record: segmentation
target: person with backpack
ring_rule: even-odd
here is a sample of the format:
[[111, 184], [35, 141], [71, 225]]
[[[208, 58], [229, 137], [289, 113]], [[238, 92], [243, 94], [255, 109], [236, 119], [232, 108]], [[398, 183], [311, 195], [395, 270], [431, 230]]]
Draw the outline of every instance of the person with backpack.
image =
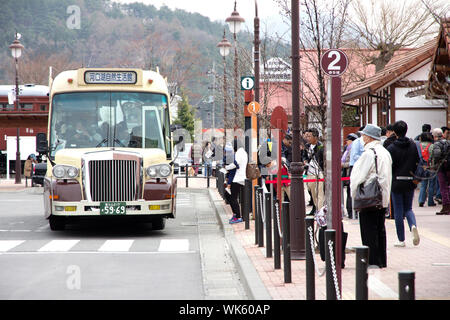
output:
[[417, 147], [414, 141], [406, 136], [408, 127], [406, 122], [401, 120], [394, 123], [393, 128], [397, 138], [387, 149], [391, 155], [392, 161], [392, 198], [394, 209], [394, 215], [398, 241], [394, 246], [399, 247], [405, 247], [405, 241], [404, 218], [406, 217], [409, 227], [413, 237], [413, 243], [416, 247], [420, 241], [415, 215], [412, 209], [415, 188], [417, 187], [414, 176], [420, 159]]
[[[425, 178], [420, 183], [420, 190], [418, 202], [420, 207], [423, 207], [428, 197], [428, 207], [436, 206], [434, 200], [436, 180], [436, 175], [435, 177]], [[423, 132], [419, 137], [420, 144], [418, 144], [422, 157], [421, 161], [424, 162], [421, 164], [429, 168], [430, 166], [430, 148], [433, 144], [434, 140], [432, 134], [429, 132]], [[431, 176], [431, 172], [429, 175]]]
[[238, 202], [239, 194], [240, 196], [241, 189], [245, 184], [247, 164], [248, 162], [248, 155], [239, 139], [235, 138], [233, 144], [234, 157], [232, 162], [220, 170], [227, 174], [227, 183], [230, 187], [231, 193], [225, 192], [226, 200], [230, 205], [232, 209], [233, 215], [229, 222], [231, 224], [238, 223], [243, 221], [241, 215], [240, 206]]
[[430, 152], [431, 156], [431, 164], [434, 169], [437, 170], [437, 178], [440, 191], [442, 198], [442, 207], [441, 211], [435, 213], [438, 215], [450, 215], [450, 144], [448, 140], [444, 138], [443, 132], [441, 128], [433, 129], [433, 134], [435, 141], [431, 148]]

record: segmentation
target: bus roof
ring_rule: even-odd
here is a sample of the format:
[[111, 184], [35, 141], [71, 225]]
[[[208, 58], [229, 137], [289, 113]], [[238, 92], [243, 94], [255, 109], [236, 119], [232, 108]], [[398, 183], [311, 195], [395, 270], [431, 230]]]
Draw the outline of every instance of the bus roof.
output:
[[[49, 92], [49, 86], [30, 84], [26, 84], [24, 85], [19, 85], [19, 90], [20, 96], [48, 96]], [[14, 89], [15, 91], [15, 85], [0, 85], [0, 96], [8, 96], [8, 93], [13, 92]]]
[[56, 76], [52, 83], [51, 90], [51, 94], [63, 92], [90, 91], [99, 91], [103, 90], [112, 91], [133, 91], [162, 93], [168, 95], [167, 82], [159, 73], [140, 69], [130, 68], [80, 68], [82, 69], [64, 71]]

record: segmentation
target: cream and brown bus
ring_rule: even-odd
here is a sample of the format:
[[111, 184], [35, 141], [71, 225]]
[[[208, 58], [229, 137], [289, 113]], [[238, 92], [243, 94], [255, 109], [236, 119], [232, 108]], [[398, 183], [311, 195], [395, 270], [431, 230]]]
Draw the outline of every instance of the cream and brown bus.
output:
[[167, 218], [175, 218], [176, 178], [173, 174], [172, 162], [173, 158], [173, 144], [170, 127], [169, 96], [166, 80], [157, 72], [134, 69], [84, 69], [65, 71], [56, 76], [51, 85], [50, 96], [49, 124], [47, 136], [38, 138], [38, 148], [44, 147], [48, 155], [48, 168], [44, 183], [44, 200], [45, 214], [52, 230], [62, 230], [71, 219], [86, 217], [130, 216], [141, 221], [152, 222], [152, 229], [163, 230]]

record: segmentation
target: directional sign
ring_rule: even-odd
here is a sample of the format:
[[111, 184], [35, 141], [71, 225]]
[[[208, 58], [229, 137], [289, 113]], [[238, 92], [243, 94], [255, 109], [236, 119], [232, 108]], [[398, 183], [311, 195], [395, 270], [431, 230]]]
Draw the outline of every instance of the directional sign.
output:
[[330, 49], [325, 52], [322, 56], [320, 62], [321, 69], [328, 75], [332, 77], [337, 77], [342, 75], [346, 70], [348, 66], [348, 58], [346, 54], [342, 50], [336, 49]]
[[252, 90], [254, 87], [255, 82], [254, 77], [250, 76], [243, 76], [245, 77], [241, 77], [241, 90]]
[[254, 101], [253, 101], [248, 104], [248, 111], [251, 113], [258, 114], [260, 110], [260, 104], [258, 102]]

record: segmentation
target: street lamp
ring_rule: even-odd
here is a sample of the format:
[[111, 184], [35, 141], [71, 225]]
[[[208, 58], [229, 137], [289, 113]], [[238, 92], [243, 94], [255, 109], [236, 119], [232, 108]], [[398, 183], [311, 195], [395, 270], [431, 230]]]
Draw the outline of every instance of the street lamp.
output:
[[219, 47], [219, 49], [220, 53], [223, 58], [223, 90], [224, 104], [224, 108], [223, 112], [224, 116], [223, 119], [224, 127], [225, 143], [226, 141], [226, 129], [227, 109], [226, 98], [227, 90], [226, 79], [227, 81], [226, 74], [226, 62], [225, 57], [229, 54], [231, 45], [229, 41], [226, 39], [225, 34], [225, 29], [222, 41], [218, 43], [217, 47]]
[[234, 45], [234, 75], [235, 79], [234, 92], [234, 104], [235, 122], [235, 126], [239, 127], [238, 120], [238, 81], [238, 67], [236, 37], [241, 28], [241, 24], [246, 20], [241, 17], [237, 11], [236, 6], [236, 0], [234, 6], [234, 10], [229, 18], [225, 20], [228, 24], [231, 32], [233, 33]]
[[[17, 112], [19, 109], [19, 88], [18, 81], [19, 83], [18, 76], [18, 59], [21, 55], [24, 47], [19, 40], [21, 36], [20, 34], [16, 32], [15, 39], [9, 47], [11, 49], [11, 53], [15, 61], [15, 81], [16, 89], [15, 93], [16, 95], [15, 104], [15, 108]], [[16, 139], [17, 137], [16, 148], [15, 179], [16, 184], [21, 184], [21, 171], [20, 148], [20, 129], [18, 126], [17, 131]]]

